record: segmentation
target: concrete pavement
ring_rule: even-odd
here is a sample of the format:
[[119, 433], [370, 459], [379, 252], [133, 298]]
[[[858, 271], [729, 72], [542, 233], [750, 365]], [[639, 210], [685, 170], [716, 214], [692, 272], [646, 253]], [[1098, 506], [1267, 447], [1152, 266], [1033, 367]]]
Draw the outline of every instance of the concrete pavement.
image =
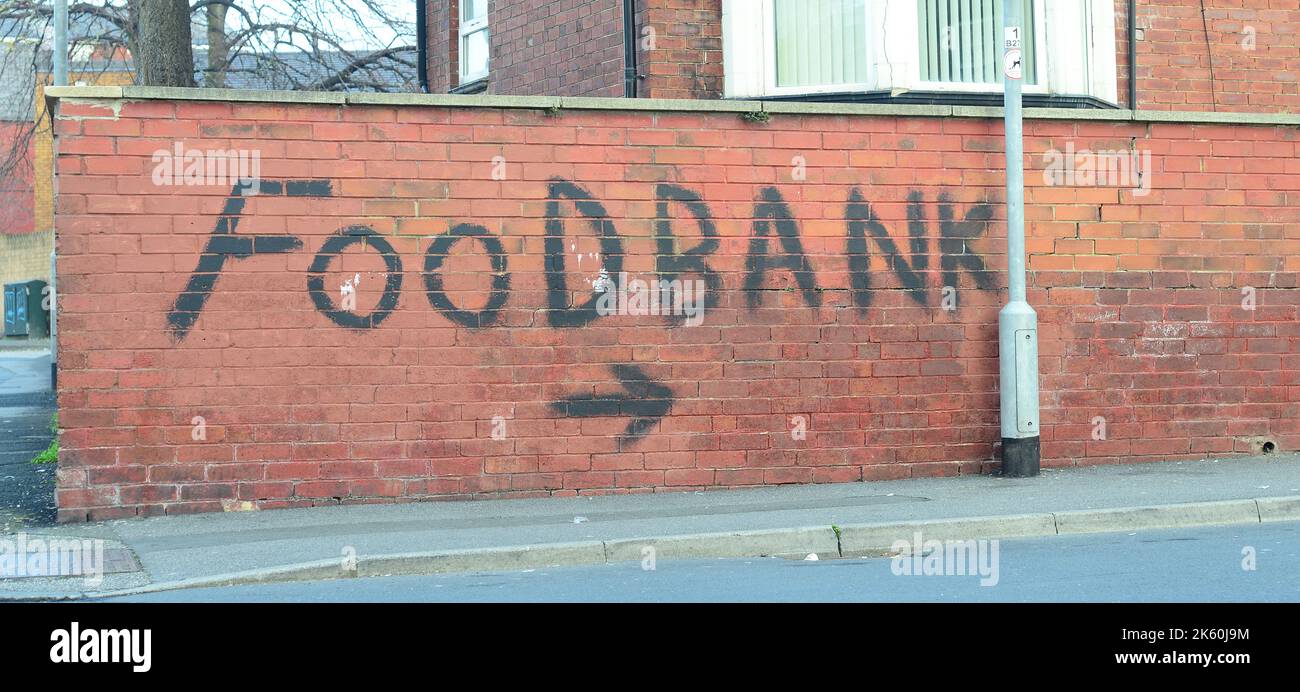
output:
[[92, 590], [79, 578], [0, 579], [0, 598], [63, 597], [226, 584], [375, 575], [528, 569], [548, 566], [639, 561], [650, 547], [659, 560], [818, 553], [827, 557], [882, 554], [895, 539], [910, 539], [916, 529], [935, 539], [1037, 537], [1063, 534], [1300, 520], [1300, 454], [1261, 457], [1046, 470], [1039, 478], [1020, 479], [980, 476], [812, 486], [791, 486], [694, 493], [369, 505], [151, 518], [41, 529], [42, 535], [98, 537], [132, 553], [140, 569], [111, 574]]

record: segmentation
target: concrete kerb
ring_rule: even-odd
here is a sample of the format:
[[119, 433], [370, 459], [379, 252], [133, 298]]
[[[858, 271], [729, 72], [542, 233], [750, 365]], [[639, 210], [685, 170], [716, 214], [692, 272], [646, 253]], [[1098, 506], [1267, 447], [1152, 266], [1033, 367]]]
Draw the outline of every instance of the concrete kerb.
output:
[[845, 556], [870, 555], [889, 551], [896, 541], [911, 542], [915, 534], [920, 533], [923, 540], [957, 540], [1023, 538], [1050, 536], [1058, 533], [1054, 517], [1051, 513], [1031, 514], [856, 525], [840, 527], [841, 541], [841, 553]]
[[1288, 521], [1300, 521], [1300, 495], [1265, 498], [997, 516], [714, 533], [367, 556], [356, 556], [353, 566], [338, 558], [156, 584], [114, 591], [73, 594], [0, 594], [0, 601], [71, 600], [119, 597], [182, 589], [343, 578], [521, 570], [563, 566], [605, 564], [641, 561], [651, 554], [656, 559], [684, 559], [770, 557], [800, 558], [812, 553], [824, 558], [888, 554], [895, 541], [911, 541], [918, 531], [924, 540], [962, 540], [1027, 538], [1071, 534]]
[[1079, 510], [1054, 513], [1058, 534], [1129, 531], [1151, 529], [1234, 524], [1261, 522], [1258, 500], [1250, 499], [1102, 510]]
[[1261, 523], [1289, 521], [1300, 521], [1300, 497], [1292, 496], [1288, 497], [1278, 497], [1260, 498], [1256, 500]]
[[642, 560], [650, 553], [656, 558], [683, 559], [754, 557], [803, 557], [811, 553], [829, 557], [837, 556], [839, 551], [834, 531], [830, 525], [784, 529], [711, 533], [605, 541], [607, 563]]

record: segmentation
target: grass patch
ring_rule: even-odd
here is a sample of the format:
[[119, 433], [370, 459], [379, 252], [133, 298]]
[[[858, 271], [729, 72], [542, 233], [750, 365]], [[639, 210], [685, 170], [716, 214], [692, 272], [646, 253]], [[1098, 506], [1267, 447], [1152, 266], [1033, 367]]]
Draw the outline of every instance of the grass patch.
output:
[[48, 447], [30, 461], [34, 464], [42, 464], [57, 463], [59, 448], [57, 418], [57, 412], [51, 417], [50, 430], [55, 436]]

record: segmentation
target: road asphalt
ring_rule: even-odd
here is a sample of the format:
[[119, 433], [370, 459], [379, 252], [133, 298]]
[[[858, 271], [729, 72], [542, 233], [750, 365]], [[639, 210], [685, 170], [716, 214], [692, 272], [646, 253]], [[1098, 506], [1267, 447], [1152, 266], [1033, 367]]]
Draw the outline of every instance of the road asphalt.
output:
[[54, 412], [54, 398], [50, 388], [49, 351], [0, 349], [0, 534], [15, 530], [53, 525], [56, 517], [54, 498], [55, 464], [34, 465], [29, 462], [48, 446], [53, 437], [51, 418]]
[[554, 602], [1204, 602], [1297, 602], [1300, 594], [1300, 522], [999, 540], [996, 569], [965, 574], [907, 574], [888, 557], [836, 559], [814, 561], [770, 558], [638, 562], [480, 573], [424, 575], [246, 585], [166, 591], [109, 600], [163, 603], [203, 602], [248, 603], [408, 602], [415, 603]]

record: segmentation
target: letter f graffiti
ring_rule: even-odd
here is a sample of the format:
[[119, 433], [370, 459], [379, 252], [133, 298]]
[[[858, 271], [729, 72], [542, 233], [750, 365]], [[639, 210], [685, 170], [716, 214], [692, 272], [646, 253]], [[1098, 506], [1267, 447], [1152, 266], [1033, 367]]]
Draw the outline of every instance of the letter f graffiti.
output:
[[[302, 242], [298, 237], [290, 235], [262, 235], [240, 236], [234, 234], [248, 198], [238, 183], [227, 199], [221, 215], [184, 290], [176, 299], [167, 317], [174, 340], [183, 341], [196, 322], [215, 286], [216, 281], [228, 258], [244, 259], [260, 253], [284, 253], [302, 248]], [[329, 181], [310, 180], [296, 181], [263, 181], [256, 182], [262, 195], [313, 196], [332, 197], [332, 187]]]

